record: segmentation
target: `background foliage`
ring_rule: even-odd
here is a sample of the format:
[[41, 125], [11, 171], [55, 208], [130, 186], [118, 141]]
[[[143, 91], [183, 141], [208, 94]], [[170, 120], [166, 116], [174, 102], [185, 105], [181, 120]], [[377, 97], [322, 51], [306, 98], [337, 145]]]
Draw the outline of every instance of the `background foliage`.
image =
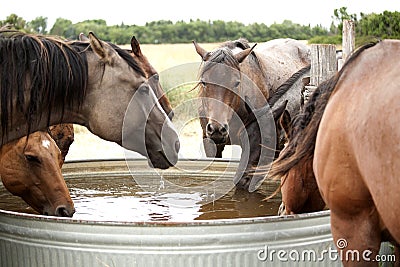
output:
[[164, 20], [149, 22], [143, 26], [123, 24], [108, 26], [105, 20], [100, 19], [94, 20], [87, 20], [76, 23], [64, 18], [58, 18], [48, 32], [47, 17], [38, 17], [28, 22], [15, 14], [11, 14], [4, 20], [0, 21], [0, 26], [10, 24], [17, 29], [29, 32], [56, 35], [69, 39], [76, 39], [80, 32], [87, 33], [93, 31], [104, 40], [119, 44], [128, 44], [133, 34], [144, 44], [173, 43], [186, 43], [194, 40], [205, 43], [219, 42], [236, 39], [242, 37], [246, 38], [252, 42], [262, 42], [278, 38], [290, 38], [307, 40], [311, 43], [341, 43], [342, 19], [353, 19], [356, 23], [356, 31], [357, 37], [363, 37], [372, 36], [378, 38], [391, 38], [400, 39], [400, 12], [393, 12], [385, 11], [380, 14], [373, 13], [369, 14], [348, 14], [346, 6], [333, 11], [332, 22], [330, 30], [319, 25], [314, 27], [307, 25], [302, 25], [286, 20], [279, 24], [275, 23], [269, 26], [262, 23], [245, 24], [234, 21], [225, 22], [220, 20], [210, 21], [195, 20], [174, 22]]

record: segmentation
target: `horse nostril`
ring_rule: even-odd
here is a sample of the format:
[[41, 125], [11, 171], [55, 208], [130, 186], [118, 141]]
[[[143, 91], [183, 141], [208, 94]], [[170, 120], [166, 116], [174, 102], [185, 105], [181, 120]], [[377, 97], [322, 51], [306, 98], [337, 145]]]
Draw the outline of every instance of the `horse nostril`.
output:
[[221, 126], [220, 131], [221, 134], [227, 134], [228, 130], [228, 126], [229, 125], [225, 124]]
[[210, 123], [208, 123], [206, 127], [207, 132], [211, 133], [214, 132], [214, 128], [212, 124]]
[[72, 216], [74, 212], [75, 211], [70, 212], [65, 206], [61, 205], [56, 208], [55, 214], [56, 216], [65, 217], [72, 217]]
[[178, 153], [180, 149], [180, 141], [179, 140], [175, 142], [175, 151]]

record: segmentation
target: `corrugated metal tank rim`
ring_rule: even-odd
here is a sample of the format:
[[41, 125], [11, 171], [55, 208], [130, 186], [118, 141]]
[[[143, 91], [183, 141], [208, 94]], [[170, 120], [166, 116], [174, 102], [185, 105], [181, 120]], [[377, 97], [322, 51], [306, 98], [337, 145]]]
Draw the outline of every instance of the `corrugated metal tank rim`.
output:
[[179, 227], [203, 225], [211, 226], [216, 225], [232, 225], [265, 223], [269, 223], [291, 221], [289, 222], [308, 220], [314, 218], [322, 218], [330, 216], [330, 211], [326, 210], [318, 212], [293, 215], [278, 216], [258, 217], [250, 218], [228, 219], [206, 220], [200, 220], [189, 222], [179, 222], [157, 221], [136, 222], [122, 221], [102, 221], [80, 220], [69, 218], [56, 217], [22, 213], [3, 210], [0, 209], [0, 216], [15, 217], [28, 220], [59, 223], [83, 224], [102, 225], [124, 225], [145, 227], [164, 226], [166, 227], [171, 226]]

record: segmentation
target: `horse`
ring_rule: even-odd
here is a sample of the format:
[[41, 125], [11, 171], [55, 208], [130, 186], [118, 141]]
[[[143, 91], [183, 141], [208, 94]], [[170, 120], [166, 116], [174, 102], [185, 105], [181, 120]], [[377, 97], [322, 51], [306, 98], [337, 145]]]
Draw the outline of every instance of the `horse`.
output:
[[[161, 106], [168, 116], [171, 121], [172, 121], [174, 114], [172, 107], [160, 83], [159, 74], [151, 64], [147, 58], [147, 57], [142, 53], [139, 42], [134, 35], [131, 39], [131, 50], [127, 50], [132, 56], [141, 66], [147, 77], [149, 84], [153, 90]], [[79, 40], [84, 41], [89, 41], [88, 37], [81, 33], [79, 35]]]
[[[40, 214], [53, 216], [72, 217], [75, 211], [73, 202], [70, 196], [69, 191], [62, 175], [61, 170], [64, 160], [61, 150], [68, 151], [71, 142], [70, 135], [70, 125], [61, 125], [49, 128], [48, 132], [42, 131], [35, 132], [26, 137], [15, 140], [3, 145], [0, 149], [0, 173], [1, 179], [6, 189], [12, 194], [20, 197], [35, 210]], [[67, 136], [68, 142], [61, 142], [64, 138], [58, 138], [61, 144], [59, 148], [51, 135], [56, 137]]]
[[57, 147], [61, 150], [62, 164], [63, 164], [65, 160], [65, 158], [69, 150], [69, 148], [74, 141], [74, 131], [73, 124], [57, 124], [59, 125], [55, 125], [48, 127], [47, 132], [56, 143]]
[[[245, 118], [243, 130], [240, 133], [241, 147], [243, 148], [242, 155], [249, 161], [241, 161], [234, 178], [234, 182], [238, 181], [243, 176], [248, 176], [252, 175], [255, 182], [259, 184], [265, 179], [265, 168], [269, 166], [259, 166], [258, 170], [254, 170], [257, 166], [258, 162], [270, 162], [278, 157], [280, 152], [283, 148], [288, 139], [287, 133], [289, 130], [291, 122], [291, 118], [300, 113], [304, 104], [302, 93], [305, 85], [309, 83], [310, 66], [306, 66], [295, 73], [285, 82], [284, 82], [268, 100], [268, 104], [259, 109], [254, 109], [246, 97], [245, 105], [249, 115]], [[270, 110], [272, 110], [272, 116], [275, 123], [275, 127], [259, 127], [265, 124], [268, 125], [268, 116], [270, 116]], [[263, 151], [266, 149], [274, 149], [273, 158], [264, 158], [269, 154]], [[276, 140], [271, 140], [270, 136], [276, 136]], [[250, 184], [252, 188], [257, 186], [257, 184]], [[248, 144], [243, 143], [248, 139]]]
[[149, 83], [155, 94], [161, 106], [168, 116], [171, 121], [172, 121], [174, 114], [172, 107], [160, 83], [160, 78], [158, 73], [155, 69], [150, 63], [147, 58], [142, 52], [138, 41], [134, 35], [131, 40], [131, 50], [130, 52], [135, 59], [140, 63], [149, 81]]
[[144, 72], [139, 63], [126, 51], [111, 43], [101, 41], [91, 31], [88, 42], [76, 41], [66, 41], [56, 37], [22, 33], [17, 31], [3, 30], [0, 34], [0, 70], [1, 108], [0, 112], [2, 144], [22, 137], [32, 132], [43, 129], [50, 125], [62, 123], [75, 123], [85, 126], [93, 133], [103, 139], [115, 142], [127, 149], [135, 151], [147, 157], [151, 167], [165, 169], [176, 164], [178, 158], [179, 144], [178, 135], [171, 122], [158, 103]]
[[[318, 186], [321, 196], [329, 208], [331, 215], [331, 230], [335, 245], [346, 255], [356, 252], [366, 257], [358, 258], [342, 257], [344, 266], [378, 266], [376, 259], [381, 241], [388, 240], [394, 243], [398, 252], [400, 240], [400, 231], [398, 224], [400, 196], [397, 191], [400, 185], [400, 151], [399, 147], [400, 133], [398, 112], [400, 108], [398, 100], [400, 96], [400, 59], [400, 40], [384, 40], [377, 43], [364, 45], [353, 53], [338, 73], [318, 87], [306, 104], [304, 112], [293, 123], [292, 138], [273, 165], [269, 176], [274, 177], [285, 177], [295, 168], [312, 167], [309, 172], [315, 175], [314, 183]], [[287, 177], [285, 183], [296, 183]], [[301, 183], [294, 186], [303, 187]]]
[[[257, 109], [267, 104], [269, 98], [283, 82], [298, 70], [310, 64], [310, 52], [308, 47], [299, 41], [288, 39], [277, 39], [251, 47], [246, 39], [240, 39], [233, 41], [227, 41], [210, 53], [194, 42], [195, 49], [203, 61], [200, 71], [198, 87], [201, 103], [199, 110], [200, 123], [203, 131], [203, 145], [207, 157], [221, 157], [225, 145], [236, 144], [241, 145], [237, 137], [245, 119], [249, 114], [245, 107], [244, 99], [247, 95], [252, 106]], [[249, 190], [255, 190], [251, 184], [258, 184], [258, 181], [252, 181], [253, 177], [245, 175], [235, 180], [236, 186]], [[241, 155], [241, 162], [248, 159]], [[273, 128], [273, 121], [269, 125]], [[258, 164], [265, 165], [265, 161]], [[241, 174], [237, 173], [235, 177]]]

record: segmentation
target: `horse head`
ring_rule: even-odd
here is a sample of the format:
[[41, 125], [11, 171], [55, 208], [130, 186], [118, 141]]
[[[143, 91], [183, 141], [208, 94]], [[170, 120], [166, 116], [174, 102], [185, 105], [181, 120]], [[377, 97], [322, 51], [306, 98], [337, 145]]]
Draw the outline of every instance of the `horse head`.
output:
[[2, 146], [0, 156], [0, 172], [2, 181], [7, 190], [13, 194], [20, 197], [40, 214], [57, 216], [72, 217], [75, 210], [67, 186], [61, 173], [61, 168], [63, 161], [61, 153], [55, 142], [48, 133], [39, 131], [20, 139]]
[[171, 121], [174, 115], [171, 104], [170, 103], [160, 83], [160, 78], [158, 73], [155, 69], [150, 63], [147, 58], [142, 52], [138, 41], [134, 35], [131, 40], [131, 54], [141, 65], [149, 81], [149, 84], [153, 90], [161, 106], [168, 116]]
[[47, 131], [52, 138], [56, 143], [61, 152], [63, 163], [65, 160], [65, 158], [69, 150], [69, 148], [74, 141], [74, 131], [73, 124], [59, 124], [51, 126], [50, 126]]
[[[178, 159], [179, 143], [178, 135], [173, 125], [158, 102], [150, 83], [147, 79], [145, 73], [140, 65], [131, 54], [115, 45], [101, 41], [91, 32], [89, 38], [89, 43], [93, 53], [88, 55], [89, 75], [89, 88], [82, 108], [84, 116], [87, 120], [87, 128], [101, 138], [115, 142], [130, 150], [135, 151], [147, 157], [151, 166], [164, 169], [176, 164]], [[108, 66], [100, 70], [98, 66]]]
[[229, 135], [229, 125], [234, 113], [238, 113], [241, 103], [240, 89], [242, 80], [240, 65], [244, 60], [252, 51], [254, 46], [240, 51], [232, 50], [227, 47], [221, 47], [212, 52], [208, 52], [195, 42], [193, 42], [197, 53], [199, 54], [204, 63], [200, 72], [200, 80], [199, 85], [200, 89], [199, 94], [202, 104], [202, 115], [208, 119], [205, 128], [205, 133], [206, 137], [212, 139], [217, 144], [225, 143], [228, 139]]
[[249, 115], [244, 122], [244, 127], [240, 132], [241, 147], [245, 157], [241, 157], [238, 169], [242, 172], [237, 172], [234, 179], [234, 183], [239, 187], [253, 192], [265, 178], [264, 172], [255, 171], [257, 167], [262, 167], [269, 166], [272, 161], [276, 156], [280, 148], [282, 132], [281, 122], [287, 120], [286, 116], [288, 115], [286, 108], [287, 104], [287, 101], [271, 109], [268, 104], [258, 110], [252, 107], [247, 97], [246, 98], [246, 108], [249, 114]]

